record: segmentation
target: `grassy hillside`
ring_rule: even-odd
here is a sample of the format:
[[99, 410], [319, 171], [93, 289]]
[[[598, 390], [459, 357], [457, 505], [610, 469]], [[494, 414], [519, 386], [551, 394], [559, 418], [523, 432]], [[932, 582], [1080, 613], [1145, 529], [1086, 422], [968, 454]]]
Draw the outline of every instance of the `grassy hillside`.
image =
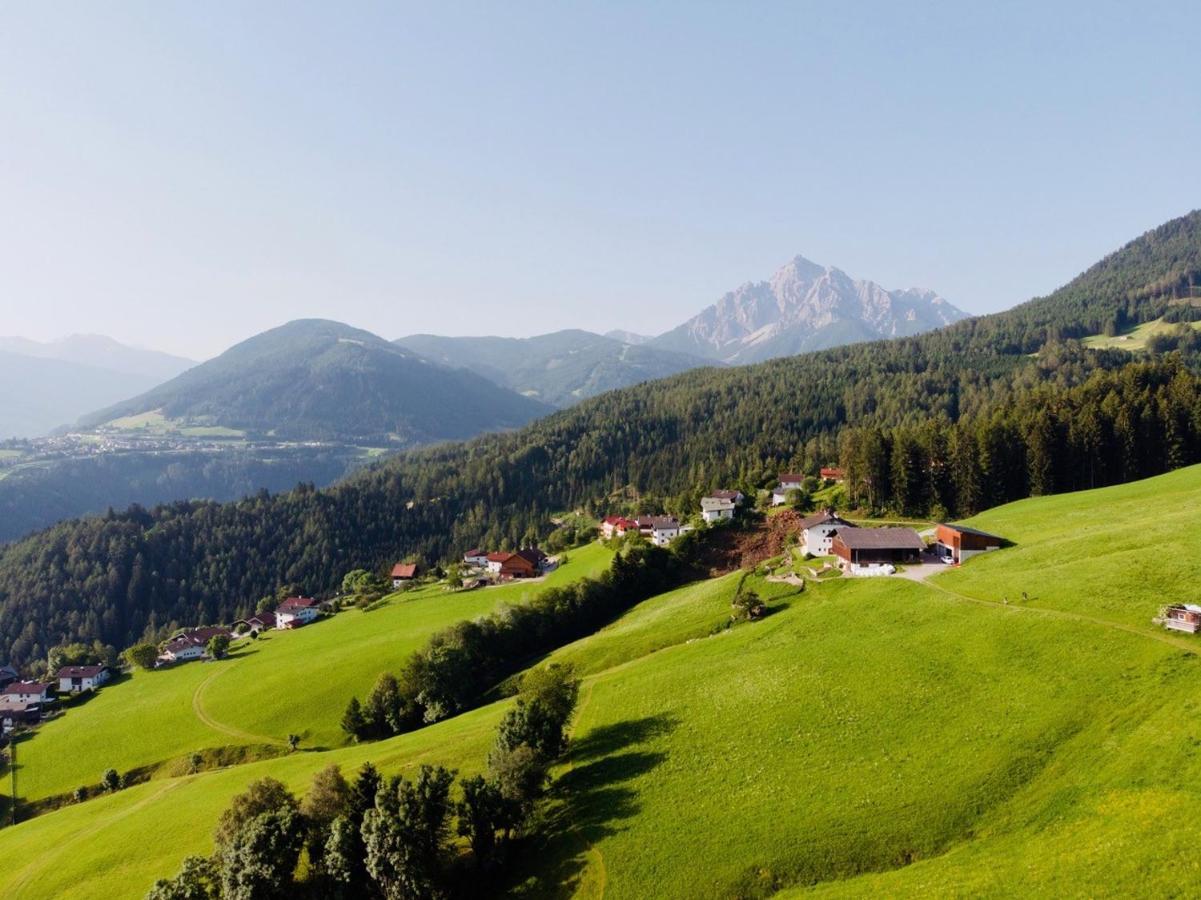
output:
[[[586, 674], [573, 747], [552, 798], [548, 833], [517, 876], [524, 895], [633, 897], [754, 895], [780, 888], [852, 896], [1169, 894], [1193, 876], [1179, 862], [1201, 836], [1201, 794], [1192, 787], [1201, 771], [1192, 722], [1201, 703], [1201, 640], [1164, 634], [1147, 621], [1163, 601], [1181, 598], [1181, 571], [1166, 565], [1132, 566], [1175, 534], [1186, 544], [1201, 539], [1201, 466], [1137, 484], [1016, 504], [979, 516], [975, 523], [1011, 537], [1017, 544], [922, 584], [896, 579], [842, 580], [794, 588], [753, 579], [748, 586], [773, 598], [773, 612], [763, 622], [722, 630], [740, 575], [697, 584], [648, 600], [597, 634], [553, 653]], [[0, 896], [138, 896], [155, 876], [171, 872], [185, 853], [206, 851], [212, 824], [230, 796], [268, 770], [300, 790], [312, 772], [333, 760], [351, 768], [369, 757], [390, 772], [430, 759], [471, 771], [481, 766], [504, 701], [398, 739], [151, 782], [0, 831], [0, 858], [24, 861], [0, 876]], [[314, 670], [336, 671], [315, 650], [289, 661], [298, 682]], [[1010, 602], [1038, 576], [1029, 604]], [[283, 647], [287, 634], [259, 651]]]
[[338, 724], [349, 697], [365, 695], [381, 672], [395, 669], [437, 629], [489, 612], [502, 602], [518, 602], [547, 586], [598, 573], [607, 566], [612, 553], [598, 543], [570, 552], [568, 562], [540, 581], [448, 594], [438, 585], [394, 596], [373, 611], [346, 610], [329, 620], [294, 632], [269, 632], [255, 642], [244, 641], [225, 661], [192, 663], [161, 671], [136, 673], [45, 725], [20, 745], [19, 793], [23, 799], [33, 801], [71, 792], [78, 786], [96, 784], [106, 767], [123, 772], [148, 766], [167, 775], [194, 751], [220, 747], [266, 745], [280, 748], [289, 733], [300, 734], [305, 747], [335, 747], [345, 743]]

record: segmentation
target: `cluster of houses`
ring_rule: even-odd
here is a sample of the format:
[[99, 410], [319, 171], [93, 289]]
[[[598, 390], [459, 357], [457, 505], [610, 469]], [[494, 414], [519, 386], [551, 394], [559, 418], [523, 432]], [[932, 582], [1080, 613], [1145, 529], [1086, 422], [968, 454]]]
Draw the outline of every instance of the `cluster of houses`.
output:
[[620, 516], [609, 516], [602, 520], [600, 528], [602, 536], [607, 540], [617, 537], [623, 537], [628, 533], [636, 531], [656, 546], [665, 546], [681, 534], [689, 530], [687, 525], [682, 526], [676, 517], [665, 515], [644, 515], [632, 519]]
[[111, 678], [111, 670], [105, 665], [70, 665], [60, 668], [53, 680], [43, 681], [21, 680], [16, 670], [10, 666], [0, 667], [0, 735], [8, 735], [15, 727], [36, 725], [53, 706], [58, 695], [74, 694], [96, 690]]
[[921, 562], [924, 553], [930, 552], [944, 563], [958, 565], [977, 554], [1001, 548], [1004, 539], [979, 530], [960, 525], [940, 524], [936, 527], [934, 542], [928, 547], [922, 537], [912, 528], [902, 527], [863, 528], [841, 518], [830, 508], [800, 520], [801, 545], [808, 554], [815, 556], [834, 555], [839, 561], [838, 566], [851, 575], [890, 574], [896, 565]]
[[557, 563], [542, 550], [536, 547], [528, 547], [515, 551], [495, 551], [491, 552], [478, 548], [468, 551], [463, 557], [463, 562], [466, 567], [476, 570], [481, 576], [486, 575], [490, 580], [497, 581], [538, 577], [554, 569]]

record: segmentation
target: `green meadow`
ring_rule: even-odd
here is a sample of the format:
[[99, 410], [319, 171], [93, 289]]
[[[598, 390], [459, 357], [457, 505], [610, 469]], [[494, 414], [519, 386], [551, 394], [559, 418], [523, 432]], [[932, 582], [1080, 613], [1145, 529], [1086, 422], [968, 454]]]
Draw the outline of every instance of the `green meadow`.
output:
[[[1175, 328], [1175, 324], [1164, 322], [1162, 318], [1140, 324], [1122, 335], [1093, 335], [1082, 339], [1085, 345], [1095, 349], [1119, 348], [1132, 351], [1145, 349], [1148, 341], [1157, 334], [1165, 333]], [[1201, 322], [1188, 323], [1194, 328], [1201, 328]]]
[[[1201, 838], [1201, 737], [1194, 723], [1201, 706], [1201, 639], [1165, 634], [1149, 622], [1162, 603], [1187, 598], [1187, 549], [1201, 541], [1201, 466], [1141, 483], [1014, 504], [980, 515], [972, 524], [1005, 535], [1014, 545], [922, 583], [896, 579], [810, 581], [802, 589], [749, 576], [743, 585], [771, 601], [764, 620], [726, 628], [740, 573], [684, 587], [642, 603], [596, 634], [559, 649], [549, 658], [574, 664], [584, 677], [571, 750], [550, 794], [544, 828], [511, 877], [510, 892], [524, 897], [710, 897], [823, 894], [846, 896], [1180, 896], [1199, 878], [1191, 850]], [[314, 771], [333, 761], [350, 770], [369, 758], [391, 773], [431, 760], [470, 772], [482, 766], [505, 700], [419, 731], [375, 744], [309, 751], [184, 777], [165, 777], [0, 830], [0, 874], [0, 897], [141, 897], [154, 878], [173, 873], [185, 854], [208, 851], [218, 813], [249, 781], [269, 772], [301, 791]], [[313, 677], [342, 682], [340, 667], [316, 644], [277, 662], [299, 684]], [[247, 730], [276, 735], [278, 709], [240, 720], [222, 705], [221, 712]], [[272, 637], [257, 654], [268, 660], [302, 632]], [[221, 696], [225, 672], [200, 693], [207, 711]], [[293, 700], [268, 688], [257, 703], [277, 707]], [[324, 746], [319, 716], [312, 715], [310, 747]], [[226, 666], [252, 680], [249, 655]], [[342, 614], [371, 623], [380, 612]], [[93, 781], [106, 763], [92, 756]]]
[[345, 610], [329, 619], [295, 631], [265, 633], [258, 641], [241, 641], [227, 659], [213, 662], [193, 662], [160, 671], [138, 672], [48, 722], [20, 745], [19, 795], [34, 801], [97, 783], [105, 769], [129, 770], [155, 766], [169, 772], [195, 751], [228, 746], [282, 745], [289, 733], [301, 735], [302, 746], [329, 748], [346, 743], [338, 724], [349, 697], [365, 695], [381, 672], [394, 670], [434, 632], [453, 623], [491, 612], [501, 602], [520, 602], [544, 588], [603, 571], [613, 554], [603, 545], [596, 543], [568, 552], [568, 562], [538, 582], [512, 584], [466, 592], [448, 592], [436, 585], [396, 594], [371, 611]]

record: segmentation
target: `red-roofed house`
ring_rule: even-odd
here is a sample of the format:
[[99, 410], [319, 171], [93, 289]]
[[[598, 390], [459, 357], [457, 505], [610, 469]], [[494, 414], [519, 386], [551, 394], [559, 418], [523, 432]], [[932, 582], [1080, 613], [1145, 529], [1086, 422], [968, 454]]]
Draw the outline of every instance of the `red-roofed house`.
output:
[[82, 666], [65, 666], [57, 672], [58, 690], [64, 693], [69, 693], [94, 690], [110, 679], [110, 671], [105, 665], [86, 665]]
[[24, 704], [43, 704], [51, 701], [52, 684], [32, 681], [19, 681], [6, 686], [1, 693], [5, 696], [14, 698], [14, 702]]
[[274, 627], [279, 630], [296, 628], [310, 623], [319, 615], [319, 603], [315, 598], [294, 597], [285, 599], [275, 611], [276, 622]]
[[614, 536], [619, 537], [623, 536], [628, 531], [637, 530], [637, 524], [633, 521], [621, 516], [609, 516], [602, 520], [601, 527], [602, 537], [607, 540], [612, 539]]
[[845, 477], [844, 469], [837, 467], [822, 467], [820, 470], [820, 475], [822, 479], [832, 481], [839, 483], [843, 481]]
[[464, 554], [463, 561], [466, 565], [483, 568], [487, 566], [488, 558], [488, 553], [482, 549], [478, 548], [474, 548]]
[[501, 578], [522, 578], [533, 577], [538, 574], [538, 566], [527, 557], [519, 553], [502, 552], [488, 553], [488, 570]]
[[398, 563], [392, 569], [391, 576], [393, 588], [399, 588], [406, 582], [410, 581], [417, 575], [417, 564], [410, 564]]

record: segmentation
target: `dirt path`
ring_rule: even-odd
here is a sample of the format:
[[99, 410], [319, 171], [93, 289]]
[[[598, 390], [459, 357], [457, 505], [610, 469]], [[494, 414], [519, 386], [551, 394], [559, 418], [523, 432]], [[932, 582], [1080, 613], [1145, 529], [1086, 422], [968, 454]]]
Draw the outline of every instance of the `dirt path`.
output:
[[278, 745], [284, 743], [280, 739], [251, 733], [223, 723], [212, 717], [205, 709], [203, 705], [202, 695], [204, 691], [224, 670], [219, 665], [214, 672], [203, 680], [197, 687], [192, 698], [192, 707], [195, 715], [203, 724], [217, 732], [251, 743], [272, 744]]
[[15, 879], [11, 881], [0, 891], [0, 895], [9, 898], [19, 898], [34, 878], [54, 861], [85, 839], [91, 840], [102, 834], [108, 828], [135, 814], [185, 783], [182, 778], [170, 782], [115, 815], [106, 818], [98, 826], [90, 820], [66, 840], [54, 844], [51, 852], [41, 854], [32, 862], [19, 871]]
[[1038, 614], [1063, 620], [1075, 621], [1104, 627], [1160, 642], [1195, 655], [1201, 652], [1201, 648], [1184, 638], [1176, 637], [1167, 633], [1156, 633], [1139, 627], [1081, 613], [1045, 607], [1026, 606], [1019, 603], [1005, 603], [970, 596], [945, 587], [934, 581], [927, 580], [922, 582], [926, 587], [956, 599], [979, 605]]

